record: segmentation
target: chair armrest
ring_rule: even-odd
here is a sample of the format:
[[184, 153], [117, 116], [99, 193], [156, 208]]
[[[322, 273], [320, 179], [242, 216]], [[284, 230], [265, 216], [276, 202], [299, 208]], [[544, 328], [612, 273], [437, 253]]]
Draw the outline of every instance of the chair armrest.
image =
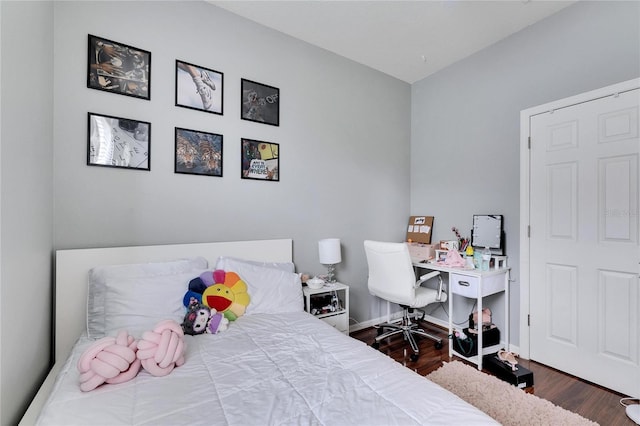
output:
[[439, 278], [439, 283], [437, 291], [437, 296], [436, 300], [440, 302], [442, 298], [443, 286], [443, 281], [439, 271], [433, 271], [421, 276], [420, 277], [418, 281], [417, 281], [415, 286], [416, 288], [422, 284], [423, 282], [427, 281], [432, 278], [437, 277]]
[[416, 287], [420, 286], [423, 282], [427, 281], [430, 279], [440, 275], [440, 272], [438, 271], [432, 271], [428, 273], [421, 276], [420, 277], [415, 286]]

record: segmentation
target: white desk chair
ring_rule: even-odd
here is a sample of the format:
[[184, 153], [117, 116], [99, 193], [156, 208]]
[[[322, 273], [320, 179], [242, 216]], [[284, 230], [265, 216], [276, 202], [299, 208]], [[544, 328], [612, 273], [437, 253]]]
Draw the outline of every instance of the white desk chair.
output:
[[[377, 349], [381, 340], [394, 335], [402, 333], [411, 346], [413, 353], [410, 358], [413, 362], [418, 359], [419, 350], [413, 335], [418, 335], [435, 340], [435, 347], [440, 350], [443, 346], [442, 339], [427, 333], [422, 329], [418, 328], [418, 324], [411, 321], [410, 314], [416, 308], [421, 308], [433, 303], [446, 302], [447, 294], [442, 292], [443, 283], [437, 270], [424, 275], [416, 282], [415, 275], [407, 244], [400, 243], [381, 242], [366, 240], [364, 246], [369, 270], [368, 285], [369, 292], [373, 295], [393, 303], [399, 304], [403, 309], [403, 318], [401, 323], [384, 323], [379, 325], [378, 334], [372, 346]], [[437, 290], [420, 286], [422, 283], [437, 276], [441, 279]]]

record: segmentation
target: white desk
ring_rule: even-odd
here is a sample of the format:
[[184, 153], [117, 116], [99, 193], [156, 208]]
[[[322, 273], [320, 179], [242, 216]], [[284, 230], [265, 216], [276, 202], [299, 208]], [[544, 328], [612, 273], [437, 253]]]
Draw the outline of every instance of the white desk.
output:
[[447, 287], [449, 295], [449, 334], [453, 333], [453, 293], [464, 297], [477, 299], [477, 312], [482, 312], [483, 307], [482, 303], [483, 297], [498, 293], [505, 292], [505, 307], [504, 346], [500, 344], [484, 348], [482, 333], [478, 333], [478, 355], [471, 357], [466, 357], [454, 350], [450, 341], [449, 348], [449, 356], [454, 355], [477, 364], [479, 370], [482, 370], [482, 355], [495, 352], [503, 347], [508, 350], [509, 346], [509, 274], [510, 268], [492, 269], [485, 271], [474, 269], [453, 268], [433, 263], [416, 262], [412, 264], [417, 268], [446, 272], [449, 276], [449, 283]]

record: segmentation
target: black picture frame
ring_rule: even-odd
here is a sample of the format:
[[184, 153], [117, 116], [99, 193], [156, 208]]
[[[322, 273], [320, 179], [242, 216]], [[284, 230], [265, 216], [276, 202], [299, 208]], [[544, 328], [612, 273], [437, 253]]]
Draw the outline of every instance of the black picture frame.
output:
[[251, 139], [241, 138], [241, 178], [259, 180], [276, 181], [280, 181], [279, 168], [279, 143], [260, 141]]
[[222, 72], [207, 68], [176, 59], [175, 80], [175, 105], [181, 107], [221, 115], [223, 115], [223, 107], [224, 75]]
[[90, 34], [88, 34], [88, 43], [87, 87], [92, 89], [149, 100], [151, 95], [151, 52]]
[[87, 165], [150, 171], [151, 141], [151, 123], [143, 121], [89, 112], [87, 130]]
[[280, 98], [279, 94], [280, 90], [278, 88], [253, 81], [245, 79], [241, 79], [241, 119], [275, 126], [279, 126], [279, 102]]
[[219, 134], [177, 127], [175, 127], [175, 162], [174, 173], [183, 174], [201, 175], [219, 177], [223, 177], [223, 135]]

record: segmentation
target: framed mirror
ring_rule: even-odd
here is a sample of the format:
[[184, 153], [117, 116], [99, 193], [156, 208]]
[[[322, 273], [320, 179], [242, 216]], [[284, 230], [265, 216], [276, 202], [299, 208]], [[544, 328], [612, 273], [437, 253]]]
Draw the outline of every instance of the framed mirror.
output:
[[472, 241], [472, 246], [475, 248], [489, 247], [494, 254], [501, 255], [503, 254], [503, 244], [504, 240], [503, 235], [503, 215], [474, 215], [473, 218]]

